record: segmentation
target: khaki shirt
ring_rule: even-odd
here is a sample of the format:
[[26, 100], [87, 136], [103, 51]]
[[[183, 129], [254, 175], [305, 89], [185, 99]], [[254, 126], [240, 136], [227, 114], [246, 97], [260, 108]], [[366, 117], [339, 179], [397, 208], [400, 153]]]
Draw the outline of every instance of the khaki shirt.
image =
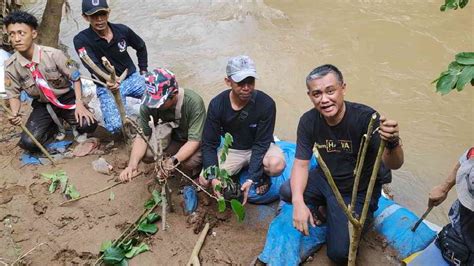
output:
[[[68, 59], [62, 51], [51, 47], [41, 46], [34, 43], [34, 51], [32, 61], [38, 63], [38, 69], [46, 80], [56, 96], [63, 95], [71, 89], [72, 74], [77, 70], [74, 66], [68, 67]], [[16, 51], [5, 63], [5, 87], [8, 98], [19, 98], [20, 92], [23, 90], [31, 97], [45, 103], [48, 101], [41, 91], [36, 85], [33, 79], [31, 71], [25, 66], [31, 62]]]

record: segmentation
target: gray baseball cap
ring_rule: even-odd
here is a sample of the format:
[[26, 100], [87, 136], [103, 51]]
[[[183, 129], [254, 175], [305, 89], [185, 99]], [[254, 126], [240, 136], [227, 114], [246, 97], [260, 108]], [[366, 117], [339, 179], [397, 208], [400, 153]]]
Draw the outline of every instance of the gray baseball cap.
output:
[[239, 82], [243, 80], [248, 77], [252, 77], [257, 78], [256, 67], [255, 69], [255, 64], [251, 58], [245, 55], [241, 55], [230, 58], [227, 64], [226, 70], [227, 76], [231, 78], [235, 82]]

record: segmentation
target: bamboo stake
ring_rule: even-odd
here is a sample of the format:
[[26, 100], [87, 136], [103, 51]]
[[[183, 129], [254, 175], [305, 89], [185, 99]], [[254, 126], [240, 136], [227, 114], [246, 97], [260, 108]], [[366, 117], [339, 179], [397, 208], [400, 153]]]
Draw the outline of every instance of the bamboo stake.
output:
[[201, 265], [199, 259], [199, 253], [201, 249], [208, 232], [210, 225], [209, 227], [209, 223], [206, 223], [206, 224], [197, 241], [194, 247], [190, 258], [187, 264], [187, 266], [191, 266], [191, 265], [195, 266], [199, 266]]
[[[112, 91], [113, 96], [120, 114], [121, 119], [123, 124], [125, 124], [126, 120], [125, 108], [121, 97], [120, 90], [114, 90], [116, 91]], [[111, 73], [110, 75], [110, 79], [111, 83], [115, 84], [117, 82], [116, 73], [115, 69], [107, 59], [106, 57], [102, 57], [102, 62], [105, 68]], [[126, 137], [125, 132], [123, 126], [122, 129], [122, 134], [123, 132], [125, 139]]]
[[377, 176], [382, 160], [382, 156], [385, 148], [385, 144], [386, 144], [384, 140], [380, 140], [380, 144], [378, 150], [377, 156], [375, 161], [367, 190], [365, 199], [361, 215], [359, 222], [359, 227], [355, 227], [353, 234], [351, 237], [350, 249], [349, 250], [348, 265], [356, 265], [356, 260], [357, 252], [360, 240], [360, 237], [366, 220], [370, 202], [372, 197], [373, 190]]
[[364, 136], [364, 140], [362, 146], [362, 150], [359, 155], [356, 164], [356, 171], [352, 194], [350, 208], [350, 212], [352, 213], [353, 212], [356, 201], [360, 179], [365, 160], [366, 155], [368, 147], [369, 146], [372, 135], [373, 125], [377, 117], [376, 113], [374, 113], [371, 118], [369, 123], [367, 132]]
[[166, 212], [167, 205], [166, 188], [166, 184], [163, 184], [161, 191], [162, 203], [162, 230], [165, 231], [166, 231], [166, 226], [167, 210]]
[[95, 192], [93, 192], [75, 199], [68, 200], [64, 202], [63, 202], [58, 206], [63, 206], [70, 203], [81, 200], [82, 199], [87, 198], [91, 196], [95, 195], [110, 189], [121, 184], [125, 183], [127, 181], [122, 181], [120, 182], [119, 182], [107, 187]]
[[[21, 124], [20, 125], [20, 126], [24, 133], [25, 132], [36, 145], [51, 162], [53, 166], [56, 166], [56, 164], [54, 160], [49, 153], [44, 147], [33, 135], [26, 127], [25, 125]], [[10, 116], [14, 116], [12, 112], [9, 108], [7, 108], [3, 99], [1, 101], [0, 99], [0, 103], [3, 108]]]

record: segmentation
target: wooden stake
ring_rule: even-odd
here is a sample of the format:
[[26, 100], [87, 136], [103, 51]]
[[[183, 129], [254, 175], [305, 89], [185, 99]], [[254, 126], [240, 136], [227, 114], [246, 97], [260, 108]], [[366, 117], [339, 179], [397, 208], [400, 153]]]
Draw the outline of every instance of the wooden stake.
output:
[[358, 159], [356, 163], [356, 168], [355, 179], [354, 181], [352, 195], [350, 207], [350, 212], [352, 213], [355, 205], [358, 192], [358, 188], [362, 171], [364, 164], [367, 151], [372, 135], [373, 125], [377, 117], [376, 113], [374, 113], [371, 118], [368, 127], [367, 133], [363, 136], [364, 141], [362, 143], [362, 150], [359, 150]]
[[75, 199], [72, 199], [61, 203], [59, 206], [63, 206], [70, 203], [78, 201], [82, 199], [87, 198], [91, 196], [95, 195], [110, 189], [121, 184], [125, 183], [125, 181], [121, 181], [123, 182], [116, 183], [112, 185], [95, 192], [91, 193], [88, 194]]
[[206, 223], [206, 224], [197, 241], [194, 247], [190, 258], [187, 264], [185, 265], [189, 266], [193, 265], [194, 266], [199, 266], [201, 265], [199, 259], [199, 253], [201, 249], [208, 232], [210, 225], [209, 227], [209, 223]]
[[[36, 145], [50, 161], [54, 167], [55, 166], [57, 165], [49, 153], [44, 147], [33, 135], [26, 127], [25, 125], [21, 124], [20, 125], [20, 126], [24, 133], [25, 132]], [[5, 111], [11, 116], [14, 116], [12, 112], [9, 108], [7, 108], [3, 99], [1, 101], [0, 99], [0, 103]]]

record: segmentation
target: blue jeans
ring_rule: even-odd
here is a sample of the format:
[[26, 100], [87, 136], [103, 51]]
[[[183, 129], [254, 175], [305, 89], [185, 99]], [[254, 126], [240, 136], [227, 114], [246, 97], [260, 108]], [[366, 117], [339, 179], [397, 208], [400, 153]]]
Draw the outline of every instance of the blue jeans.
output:
[[[326, 206], [327, 234], [327, 255], [332, 261], [338, 264], [343, 264], [347, 263], [350, 242], [350, 238], [348, 228], [348, 220], [345, 214], [338, 204], [335, 196], [322, 172], [319, 168], [309, 172], [307, 185], [303, 195], [306, 205], [321, 206]], [[378, 200], [381, 194], [381, 185], [376, 182], [373, 192], [365, 225], [369, 224], [373, 216], [373, 212], [378, 208]], [[290, 180], [288, 180], [280, 187], [280, 195], [282, 200], [291, 203], [291, 193]], [[366, 192], [359, 191], [354, 210], [360, 216], [365, 199]], [[351, 202], [351, 193], [341, 193], [346, 205]]]
[[[122, 124], [120, 113], [116, 104], [113, 96], [109, 89], [105, 88], [106, 87], [97, 86], [96, 93], [101, 105], [101, 109], [106, 129], [113, 134], [120, 132]], [[145, 80], [137, 71], [123, 81], [122, 82], [119, 89], [124, 107], [126, 104], [126, 97], [131, 97], [141, 99], [145, 90]]]

